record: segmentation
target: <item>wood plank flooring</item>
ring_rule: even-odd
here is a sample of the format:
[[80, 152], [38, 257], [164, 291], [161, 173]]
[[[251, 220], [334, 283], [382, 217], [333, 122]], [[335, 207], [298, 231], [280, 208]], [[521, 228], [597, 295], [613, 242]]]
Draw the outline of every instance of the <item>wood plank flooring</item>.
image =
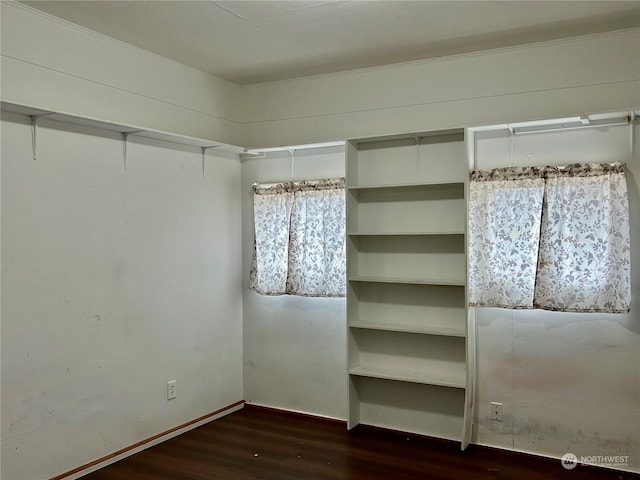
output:
[[572, 470], [564, 470], [559, 461], [471, 445], [465, 452], [461, 452], [458, 444], [360, 426], [348, 433], [343, 423], [252, 406], [247, 406], [241, 410], [83, 477], [84, 480], [113, 480], [118, 479], [153, 480], [402, 480], [432, 479], [437, 480], [567, 479], [592, 480], [612, 479], [621, 480], [640, 479], [640, 475], [628, 474], [605, 469], [579, 466]]

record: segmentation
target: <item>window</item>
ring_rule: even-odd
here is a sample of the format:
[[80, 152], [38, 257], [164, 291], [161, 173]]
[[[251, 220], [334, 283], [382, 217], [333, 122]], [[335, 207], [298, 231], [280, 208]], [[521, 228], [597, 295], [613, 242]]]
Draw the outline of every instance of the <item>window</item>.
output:
[[269, 187], [253, 186], [255, 238], [254, 251], [249, 287], [262, 294], [271, 295], [281, 295], [286, 294], [325, 297], [345, 296], [346, 290], [345, 194], [344, 179], [288, 182]]
[[628, 312], [631, 307], [629, 213], [626, 182], [623, 165], [613, 164], [574, 164], [563, 168], [551, 167], [507, 168], [473, 172], [469, 191], [469, 292], [471, 305], [513, 308], [541, 308], [551, 310], [585, 312]]

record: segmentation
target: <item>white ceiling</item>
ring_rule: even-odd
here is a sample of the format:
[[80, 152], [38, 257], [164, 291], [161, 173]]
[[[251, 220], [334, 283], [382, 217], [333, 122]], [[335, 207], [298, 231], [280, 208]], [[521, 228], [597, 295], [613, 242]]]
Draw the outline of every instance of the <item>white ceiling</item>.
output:
[[366, 1], [212, 1], [148, 1], [140, 0], [118, 1], [58, 1], [23, 1], [31, 6], [103, 34], [239, 84], [245, 84], [326, 73], [381, 65], [639, 26], [640, 22], [640, 1]]

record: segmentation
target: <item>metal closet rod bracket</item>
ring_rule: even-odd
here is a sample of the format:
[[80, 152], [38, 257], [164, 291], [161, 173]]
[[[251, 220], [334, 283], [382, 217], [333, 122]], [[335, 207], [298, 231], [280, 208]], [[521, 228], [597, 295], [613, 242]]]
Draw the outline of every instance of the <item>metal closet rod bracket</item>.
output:
[[289, 153], [291, 157], [290, 166], [290, 175], [292, 179], [294, 178], [295, 164], [295, 154], [296, 150], [295, 147], [288, 148], [288, 147], [284, 149]]
[[636, 145], [635, 136], [635, 128], [637, 117], [635, 111], [628, 114], [628, 120], [630, 136], [630, 155], [631, 159], [635, 158]]

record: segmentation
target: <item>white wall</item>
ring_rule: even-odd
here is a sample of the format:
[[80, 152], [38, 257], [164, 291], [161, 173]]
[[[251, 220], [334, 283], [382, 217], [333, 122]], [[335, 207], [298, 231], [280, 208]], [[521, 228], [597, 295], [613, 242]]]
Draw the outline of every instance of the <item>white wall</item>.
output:
[[111, 121], [233, 144], [240, 144], [240, 87], [208, 74], [185, 66], [75, 25], [18, 3], [2, 1], [0, 5], [1, 22], [1, 80], [3, 101]]
[[245, 86], [242, 91], [244, 144], [248, 146], [286, 145], [371, 136], [559, 117], [632, 107], [640, 104], [640, 28], [621, 32], [590, 36], [504, 49], [328, 75]]
[[[242, 399], [240, 163], [237, 157], [208, 151], [206, 180], [202, 180], [200, 149], [141, 139], [129, 139], [128, 170], [123, 170], [122, 141], [118, 133], [42, 121], [38, 132], [39, 160], [32, 160], [30, 127], [25, 116], [3, 113], [2, 130], [2, 478], [8, 480], [46, 478], [59, 474]], [[166, 401], [167, 380], [177, 379], [177, 399]]]
[[263, 405], [342, 419], [346, 419], [346, 319], [344, 298], [313, 298], [289, 296], [262, 296], [247, 288], [252, 255], [253, 237], [253, 206], [251, 186], [254, 182], [269, 183], [293, 179], [295, 180], [344, 177], [344, 152], [341, 148], [296, 151], [293, 174], [291, 168], [291, 156], [287, 153], [270, 153], [266, 159], [252, 159], [242, 161], [243, 275], [244, 394], [248, 403]]
[[[640, 149], [631, 160], [629, 126], [510, 136], [505, 132], [484, 132], [477, 135], [475, 144], [476, 168], [485, 169], [510, 165], [562, 165], [575, 162], [626, 161], [629, 194], [632, 267], [632, 305], [630, 314], [587, 314], [550, 312], [539, 310], [517, 311], [476, 308], [478, 368], [477, 423], [474, 441], [481, 444], [559, 457], [568, 452], [581, 456], [602, 455], [624, 455], [629, 457], [629, 467], [620, 467], [640, 472], [640, 169]], [[490, 420], [490, 405], [492, 401], [504, 402], [504, 423]], [[636, 146], [640, 138], [640, 128], [636, 127]]]

